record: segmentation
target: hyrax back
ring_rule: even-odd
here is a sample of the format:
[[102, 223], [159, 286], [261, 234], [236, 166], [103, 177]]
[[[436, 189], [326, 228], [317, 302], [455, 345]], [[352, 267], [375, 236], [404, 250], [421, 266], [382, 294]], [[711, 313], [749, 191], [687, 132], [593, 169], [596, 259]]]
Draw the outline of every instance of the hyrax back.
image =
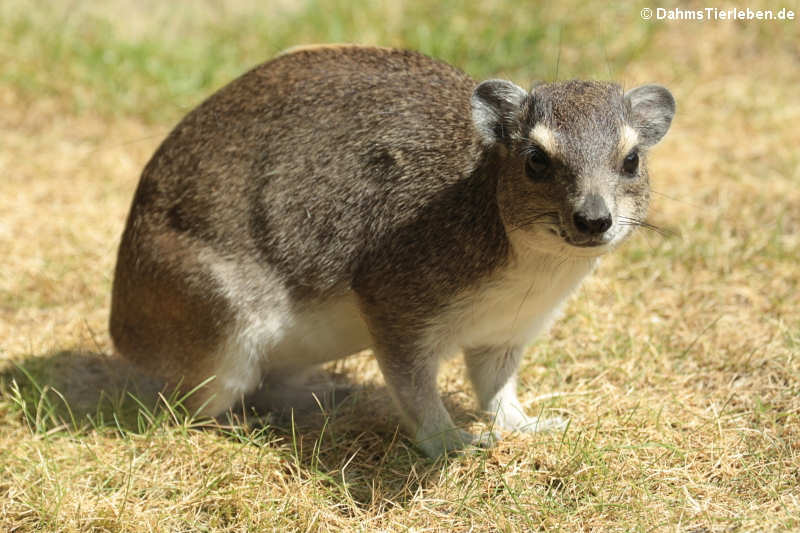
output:
[[411, 51], [342, 46], [303, 49], [282, 55], [250, 71], [206, 100], [173, 130], [144, 169], [121, 242], [112, 295], [111, 334], [119, 352], [169, 382], [187, 389], [206, 383], [191, 399], [207, 414], [217, 415], [252, 393], [274, 408], [307, 404], [323, 384], [308, 383], [303, 376], [316, 365], [371, 346], [405, 422], [424, 451], [432, 456], [476, 440], [455, 428], [436, 391], [436, 370], [440, 358], [461, 350], [482, 408], [492, 413], [501, 429], [533, 430], [548, 425], [524, 414], [514, 391], [516, 367], [525, 345], [543, 328], [601, 254], [616, 246], [646, 214], [648, 190], [644, 151], [666, 133], [675, 105], [666, 88], [646, 86], [624, 94], [615, 84], [568, 82], [537, 86], [530, 94], [509, 82], [494, 79], [479, 85], [455, 68]]

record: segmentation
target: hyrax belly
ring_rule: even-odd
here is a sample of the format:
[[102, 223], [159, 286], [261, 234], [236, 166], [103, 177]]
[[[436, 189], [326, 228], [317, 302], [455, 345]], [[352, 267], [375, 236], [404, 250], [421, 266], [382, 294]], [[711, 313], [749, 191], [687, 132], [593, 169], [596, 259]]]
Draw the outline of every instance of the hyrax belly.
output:
[[369, 348], [372, 342], [366, 325], [357, 306], [354, 295], [343, 295], [303, 304], [287, 318], [284, 332], [278, 335], [269, 350], [265, 351], [263, 365], [266, 373], [283, 373], [301, 371], [306, 368], [346, 357]]

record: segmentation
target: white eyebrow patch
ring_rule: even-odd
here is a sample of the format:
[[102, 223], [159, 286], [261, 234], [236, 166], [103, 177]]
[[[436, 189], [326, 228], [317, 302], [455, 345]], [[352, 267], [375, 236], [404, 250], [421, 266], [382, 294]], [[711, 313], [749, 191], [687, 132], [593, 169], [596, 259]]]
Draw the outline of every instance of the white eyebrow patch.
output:
[[619, 144], [619, 151], [624, 158], [639, 142], [639, 136], [637, 131], [629, 125], [625, 124], [622, 129]]
[[529, 138], [540, 145], [548, 154], [555, 154], [557, 147], [555, 136], [552, 130], [540, 123], [535, 125], [530, 131]]

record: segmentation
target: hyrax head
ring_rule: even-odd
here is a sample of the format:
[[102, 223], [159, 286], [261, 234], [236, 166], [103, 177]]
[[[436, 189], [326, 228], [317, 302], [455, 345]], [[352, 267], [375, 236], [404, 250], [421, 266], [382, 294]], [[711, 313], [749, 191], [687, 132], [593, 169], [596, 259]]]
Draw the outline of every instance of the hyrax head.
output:
[[675, 102], [669, 91], [662, 86], [648, 85], [625, 92], [616, 84], [588, 81], [569, 81], [536, 85], [530, 93], [508, 81], [489, 80], [480, 84], [473, 93], [472, 106], [473, 121], [486, 149], [495, 151], [499, 174], [497, 186], [498, 202], [504, 223], [513, 241], [521, 242], [543, 251], [561, 255], [594, 256], [610, 250], [630, 233], [631, 228], [644, 222], [647, 213], [649, 188], [645, 159], [647, 149], [657, 143], [667, 132], [675, 111]]

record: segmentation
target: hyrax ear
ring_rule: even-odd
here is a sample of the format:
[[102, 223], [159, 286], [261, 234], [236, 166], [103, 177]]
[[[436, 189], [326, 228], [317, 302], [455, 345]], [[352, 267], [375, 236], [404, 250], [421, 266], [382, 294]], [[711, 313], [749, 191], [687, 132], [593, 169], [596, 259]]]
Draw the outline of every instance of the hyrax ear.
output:
[[517, 123], [521, 107], [528, 94], [525, 90], [509, 81], [494, 79], [482, 82], [475, 88], [471, 100], [473, 122], [482, 139], [487, 146], [500, 142], [507, 144], [510, 139], [510, 134]]
[[639, 135], [640, 144], [645, 147], [652, 146], [661, 140], [669, 128], [676, 109], [675, 99], [665, 87], [657, 85], [646, 85], [631, 90], [625, 93], [625, 99], [631, 110], [631, 125], [635, 128]]

